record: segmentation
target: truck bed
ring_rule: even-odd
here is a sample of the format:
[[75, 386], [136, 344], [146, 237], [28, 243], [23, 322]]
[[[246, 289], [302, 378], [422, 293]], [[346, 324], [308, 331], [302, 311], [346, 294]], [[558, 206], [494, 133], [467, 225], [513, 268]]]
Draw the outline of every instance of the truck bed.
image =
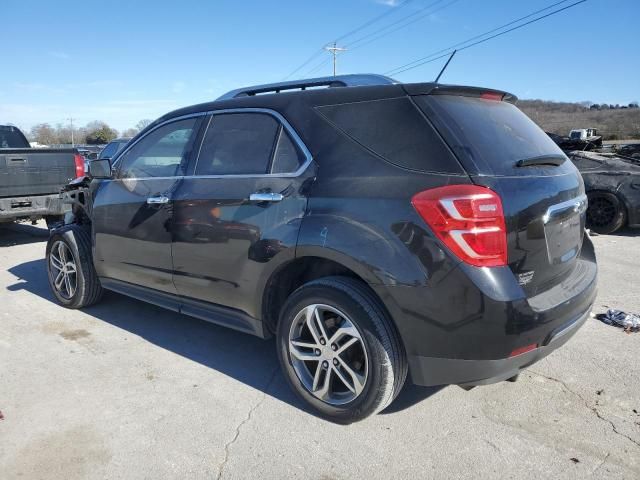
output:
[[0, 198], [34, 196], [58, 193], [62, 187], [75, 178], [76, 174], [75, 156], [78, 150], [72, 149], [41, 149], [20, 148], [16, 149], [0, 149]]

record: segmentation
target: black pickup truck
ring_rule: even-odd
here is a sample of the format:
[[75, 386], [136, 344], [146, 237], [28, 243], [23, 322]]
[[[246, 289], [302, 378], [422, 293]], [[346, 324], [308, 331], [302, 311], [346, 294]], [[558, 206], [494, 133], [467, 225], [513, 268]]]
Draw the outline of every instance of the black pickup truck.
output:
[[18, 128], [8, 125], [0, 125], [0, 224], [17, 220], [29, 220], [33, 221], [43, 218], [50, 224], [60, 220], [69, 207], [62, 202], [59, 193], [62, 187], [74, 179], [84, 175], [84, 159], [76, 149], [37, 149], [31, 148], [26, 138]]

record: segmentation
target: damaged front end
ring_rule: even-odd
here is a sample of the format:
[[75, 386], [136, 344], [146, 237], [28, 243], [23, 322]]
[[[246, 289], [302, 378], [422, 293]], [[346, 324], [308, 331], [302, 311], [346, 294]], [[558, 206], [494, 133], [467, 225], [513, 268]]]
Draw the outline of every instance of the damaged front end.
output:
[[62, 200], [64, 204], [71, 205], [71, 211], [65, 215], [63, 225], [71, 224], [86, 225], [91, 225], [92, 211], [92, 196], [90, 190], [91, 178], [87, 176], [83, 176], [76, 179], [64, 186], [60, 194]]

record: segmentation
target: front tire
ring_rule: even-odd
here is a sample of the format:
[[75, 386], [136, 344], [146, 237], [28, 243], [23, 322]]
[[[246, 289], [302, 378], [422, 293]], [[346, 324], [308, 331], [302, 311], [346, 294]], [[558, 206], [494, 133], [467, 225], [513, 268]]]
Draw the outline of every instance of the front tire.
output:
[[363, 283], [347, 277], [327, 277], [307, 283], [295, 291], [287, 300], [282, 310], [277, 332], [278, 356], [286, 378], [292, 389], [324, 418], [334, 422], [346, 424], [361, 420], [386, 408], [400, 391], [406, 378], [407, 368], [405, 352], [394, 325], [380, 302]]
[[54, 295], [60, 304], [68, 308], [78, 309], [96, 303], [101, 299], [103, 292], [92, 261], [91, 243], [90, 232], [85, 228], [75, 225], [68, 225], [53, 231], [47, 244], [46, 255], [48, 278], [50, 287]]

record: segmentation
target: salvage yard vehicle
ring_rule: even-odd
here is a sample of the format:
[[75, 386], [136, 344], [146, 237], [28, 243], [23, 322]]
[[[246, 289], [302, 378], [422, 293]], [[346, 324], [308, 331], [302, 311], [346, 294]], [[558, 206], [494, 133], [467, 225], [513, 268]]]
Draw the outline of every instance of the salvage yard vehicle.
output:
[[606, 234], [614, 233], [624, 226], [635, 227], [640, 227], [640, 159], [625, 156], [619, 153], [614, 154], [577, 151], [568, 152], [569, 157], [576, 166], [582, 175], [588, 197], [587, 226], [597, 233]]
[[12, 222], [18, 220], [29, 220], [34, 221], [43, 218], [51, 225], [61, 220], [65, 212], [69, 210], [68, 205], [63, 204], [59, 194], [61, 189], [73, 179], [84, 175], [84, 159], [76, 149], [31, 148], [26, 138], [17, 127], [9, 125], [0, 125], [0, 223]]
[[343, 424], [360, 420], [387, 407], [399, 393], [409, 372], [411, 381], [419, 385], [455, 384], [468, 387], [517, 378], [518, 373], [564, 344], [587, 319], [596, 294], [597, 267], [592, 243], [585, 233], [586, 196], [581, 175], [563, 153], [514, 103], [516, 97], [497, 90], [430, 83], [402, 84], [380, 75], [347, 75], [235, 89], [215, 101], [176, 110], [151, 123], [111, 160], [92, 161], [89, 178], [68, 187], [68, 196], [75, 202], [72, 222], [52, 232], [46, 250], [49, 285], [61, 305], [76, 309], [99, 302], [103, 288], [264, 338], [275, 336], [280, 365], [291, 388], [323, 418]]

